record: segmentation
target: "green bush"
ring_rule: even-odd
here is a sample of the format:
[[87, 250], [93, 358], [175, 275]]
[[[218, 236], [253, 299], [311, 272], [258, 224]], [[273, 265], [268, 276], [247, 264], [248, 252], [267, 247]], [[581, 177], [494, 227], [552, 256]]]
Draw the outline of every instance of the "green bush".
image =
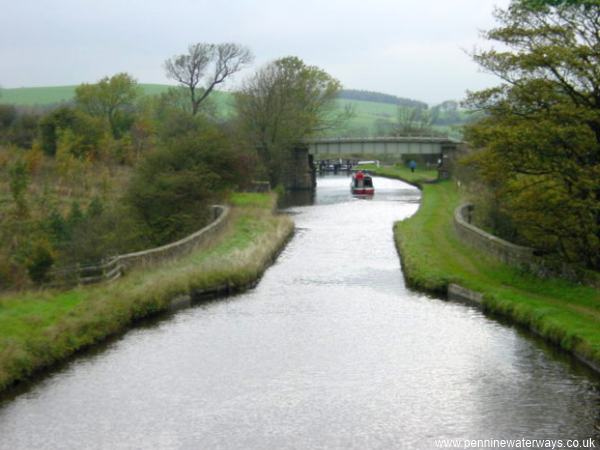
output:
[[39, 116], [36, 112], [14, 110], [9, 107], [1, 107], [0, 112], [0, 143], [12, 144], [18, 147], [27, 149], [31, 147], [37, 135], [37, 131]]
[[39, 134], [41, 147], [45, 154], [49, 156], [55, 156], [60, 143], [68, 148], [69, 153], [80, 158], [85, 156], [97, 154], [99, 151], [100, 143], [106, 131], [106, 127], [100, 119], [95, 118], [84, 112], [68, 107], [61, 107], [43, 117], [40, 121], [39, 126]]
[[27, 264], [27, 269], [29, 276], [34, 283], [39, 284], [47, 281], [49, 271], [54, 263], [54, 258], [48, 243], [37, 243], [34, 247]]
[[40, 121], [39, 125], [40, 139], [41, 146], [44, 153], [49, 156], [54, 156], [57, 150], [58, 130], [63, 129], [72, 128], [76, 121], [76, 113], [71, 107], [61, 107], [43, 117]]
[[244, 176], [239, 157], [233, 149], [227, 137], [216, 127], [204, 124], [178, 138], [172, 140], [149, 155], [137, 168], [127, 194], [127, 202], [136, 213], [138, 218], [150, 232], [150, 239], [155, 244], [161, 244], [180, 237], [203, 226], [209, 218], [209, 206], [212, 202], [217, 201], [226, 190], [234, 188]]
[[17, 111], [14, 105], [4, 104], [0, 104], [0, 132], [1, 132], [9, 128], [17, 118]]

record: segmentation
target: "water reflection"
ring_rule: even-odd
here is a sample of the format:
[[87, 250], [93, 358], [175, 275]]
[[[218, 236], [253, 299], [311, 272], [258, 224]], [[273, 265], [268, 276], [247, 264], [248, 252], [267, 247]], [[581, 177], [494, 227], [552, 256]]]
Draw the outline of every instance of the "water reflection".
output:
[[566, 360], [559, 360], [511, 327], [489, 319], [476, 309], [424, 297], [405, 288], [393, 243], [391, 224], [416, 212], [419, 192], [399, 181], [375, 179], [376, 193], [371, 202], [351, 198], [347, 177], [320, 178], [319, 188], [311, 203], [290, 207], [300, 230], [255, 290], [229, 299], [188, 309], [152, 327], [134, 330], [101, 353], [77, 361], [0, 409], [0, 448], [224, 448], [241, 449], [300, 448], [434, 448], [434, 438], [576, 438], [596, 435], [600, 396], [595, 378], [575, 370]]

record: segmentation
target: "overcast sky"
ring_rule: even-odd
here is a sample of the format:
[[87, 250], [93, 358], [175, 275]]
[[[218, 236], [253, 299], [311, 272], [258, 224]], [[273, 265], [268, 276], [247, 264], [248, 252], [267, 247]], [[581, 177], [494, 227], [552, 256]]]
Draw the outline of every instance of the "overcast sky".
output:
[[[497, 84], [497, 80], [481, 72], [466, 53], [481, 43], [480, 32], [493, 26], [493, 6], [506, 7], [507, 0], [222, 0], [21, 0], [3, 2], [0, 12], [0, 87], [65, 85], [97, 81], [100, 77], [126, 71], [144, 83], [173, 83], [164, 76], [163, 63], [168, 57], [185, 52], [189, 44], [197, 42], [237, 42], [248, 46], [256, 57], [254, 67], [283, 56], [293, 55], [302, 58], [306, 63], [319, 66], [341, 81], [345, 88], [373, 90], [435, 103], [448, 99], [462, 99], [467, 89], [477, 89]], [[232, 89], [245, 75], [240, 73], [228, 86]]]

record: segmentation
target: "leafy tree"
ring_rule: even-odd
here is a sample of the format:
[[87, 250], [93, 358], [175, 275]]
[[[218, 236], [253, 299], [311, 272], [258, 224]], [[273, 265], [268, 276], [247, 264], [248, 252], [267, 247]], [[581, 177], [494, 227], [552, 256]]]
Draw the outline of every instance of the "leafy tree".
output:
[[461, 115], [458, 102], [451, 100], [447, 100], [431, 108], [432, 123], [439, 125], [447, 125], [463, 123], [467, 121], [467, 116]]
[[397, 113], [397, 123], [393, 134], [397, 136], [430, 136], [435, 134], [432, 125], [432, 115], [429, 110], [421, 108], [400, 108], [399, 106]]
[[166, 243], [202, 227], [209, 218], [209, 204], [220, 196], [224, 190], [233, 188], [244, 178], [243, 174], [244, 168], [240, 166], [237, 155], [233, 150], [225, 134], [213, 126], [205, 125], [201, 128], [187, 133], [171, 140], [169, 144], [160, 147], [144, 159], [136, 169], [126, 197], [128, 203], [136, 213], [140, 221], [139, 228], [147, 230], [154, 245]]
[[152, 148], [153, 148], [156, 132], [156, 128], [154, 123], [150, 118], [142, 116], [138, 116], [130, 129], [131, 143], [134, 154], [133, 156], [135, 160], [139, 160], [141, 156]]
[[31, 253], [28, 258], [26, 265], [29, 276], [32, 281], [37, 284], [40, 284], [48, 280], [49, 271], [53, 265], [55, 261], [52, 251], [52, 249], [48, 242], [40, 241], [33, 245]]
[[97, 196], [94, 196], [91, 201], [86, 212], [86, 217], [92, 219], [100, 217], [104, 211], [104, 206], [101, 199]]
[[509, 7], [495, 13], [500, 26], [487, 32], [487, 38], [501, 44], [501, 50], [492, 49], [475, 53], [475, 60], [484, 68], [500, 77], [503, 82], [500, 86], [470, 94], [467, 105], [488, 114], [485, 118], [467, 129], [466, 137], [473, 147], [481, 150], [470, 159], [493, 192], [500, 210], [514, 225], [523, 241], [547, 252], [559, 255], [562, 260], [581, 263], [589, 268], [600, 269], [600, 70], [600, 4], [598, 0], [547, 1], [537, 0], [513, 0]]
[[388, 136], [394, 134], [396, 126], [392, 120], [388, 119], [381, 118], [377, 118], [374, 122], [374, 136]]
[[[67, 238], [60, 241], [62, 253], [61, 258], [63, 264], [67, 265], [75, 263], [82, 263], [95, 264], [108, 255], [117, 253], [111, 241], [112, 232], [121, 233], [130, 231], [124, 230], [117, 218], [112, 215], [105, 208], [102, 202], [98, 197], [94, 197], [85, 211], [75, 201], [72, 205], [66, 222]], [[56, 225], [61, 225], [61, 221], [57, 221]], [[58, 226], [56, 231], [63, 231]]]
[[265, 167], [272, 184], [278, 184], [281, 180], [282, 172], [294, 146], [306, 138], [337, 124], [346, 117], [336, 114], [334, 101], [341, 87], [340, 83], [320, 68], [306, 65], [302, 60], [296, 57], [285, 57], [268, 64], [246, 81], [241, 91], [236, 94], [236, 103], [238, 115], [245, 134], [245, 140], [252, 143]]
[[39, 114], [35, 111], [21, 110], [17, 110], [17, 114], [11, 124], [2, 132], [0, 132], [0, 140], [26, 149], [31, 147], [37, 135], [37, 130], [39, 118]]
[[53, 208], [47, 218], [45, 222], [45, 227], [49, 236], [54, 244], [58, 246], [62, 245], [70, 239], [70, 231], [67, 223], [61, 213], [55, 208]]
[[27, 216], [28, 208], [26, 194], [30, 182], [30, 178], [26, 162], [22, 160], [16, 160], [9, 168], [9, 185], [11, 193], [17, 209], [17, 214], [22, 217]]
[[[253, 57], [249, 49], [234, 43], [211, 44], [205, 43], [198, 43], [189, 46], [188, 53], [175, 56], [165, 61], [165, 69], [168, 77], [175, 80], [188, 89], [192, 115], [196, 115], [201, 104], [210, 94], [216, 86], [224, 82], [232, 75], [239, 71], [246, 65], [252, 61]], [[199, 88], [199, 83], [205, 78], [205, 86]]]
[[61, 107], [47, 114], [41, 119], [39, 124], [40, 134], [40, 141], [42, 149], [46, 155], [51, 156], [56, 155], [58, 135], [60, 131], [66, 129], [74, 127], [77, 121], [77, 114], [72, 108], [64, 106], [66, 107]]
[[67, 226], [71, 229], [77, 226], [84, 221], [85, 217], [80, 205], [78, 201], [72, 201], [67, 219]]
[[10, 127], [15, 121], [17, 117], [17, 111], [14, 105], [6, 104], [0, 104], [0, 132]]
[[75, 129], [70, 129], [61, 130], [58, 136], [57, 145], [57, 153], [63, 152], [81, 160], [88, 159], [95, 159], [98, 155], [100, 148], [102, 136], [101, 128], [95, 127], [93, 120], [83, 120], [79, 125], [83, 125], [84, 127]]
[[133, 121], [133, 117], [132, 113], [136, 99], [139, 97], [141, 91], [136, 80], [126, 73], [120, 73], [110, 77], [105, 77], [95, 84], [82, 84], [75, 90], [75, 100], [77, 105], [83, 110], [92, 116], [99, 117], [106, 119], [115, 138], [119, 138], [129, 127]]
[[166, 144], [180, 136], [195, 132], [198, 127], [198, 122], [195, 117], [181, 110], [169, 110], [162, 114], [161, 115], [157, 127], [158, 128], [157, 132], [159, 140]]
[[63, 146], [67, 153], [79, 158], [95, 158], [99, 156], [101, 140], [106, 131], [106, 127], [102, 119], [94, 117], [84, 112], [65, 106], [50, 112], [41, 119], [39, 125], [39, 139], [42, 150], [47, 156], [56, 156], [59, 145]]

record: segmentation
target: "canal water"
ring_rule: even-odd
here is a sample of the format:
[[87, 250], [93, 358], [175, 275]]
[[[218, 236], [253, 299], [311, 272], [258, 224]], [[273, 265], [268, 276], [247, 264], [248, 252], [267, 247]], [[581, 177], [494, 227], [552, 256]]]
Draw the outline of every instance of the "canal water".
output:
[[600, 397], [598, 379], [565, 357], [556, 354], [517, 329], [484, 316], [476, 309], [427, 297], [406, 289], [392, 238], [392, 222], [412, 215], [418, 207], [419, 191], [398, 181], [375, 178], [376, 194], [372, 201], [349, 196], [349, 179], [343, 176], [321, 178], [311, 205], [290, 207], [297, 225], [296, 235], [256, 288], [244, 294], [182, 310], [166, 318], [135, 329], [98, 352], [80, 357], [0, 405], [0, 449], [162, 448], [205, 449], [349, 449], [433, 449], [437, 439], [581, 439], [599, 436]]

